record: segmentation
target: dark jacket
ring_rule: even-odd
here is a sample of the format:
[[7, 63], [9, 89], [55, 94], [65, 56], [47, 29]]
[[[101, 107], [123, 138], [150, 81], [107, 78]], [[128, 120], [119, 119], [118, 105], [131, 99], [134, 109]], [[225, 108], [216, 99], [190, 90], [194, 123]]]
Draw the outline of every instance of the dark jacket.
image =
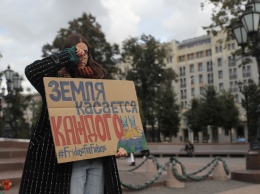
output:
[[[51, 127], [46, 102], [43, 81], [43, 77], [57, 77], [57, 71], [64, 67], [69, 68], [74, 64], [70, 61], [69, 54], [65, 51], [54, 57], [52, 56], [34, 62], [26, 67], [25, 74], [30, 82], [41, 95], [43, 103], [40, 117], [37, 122], [33, 135], [32, 135], [28, 150], [24, 168], [19, 193], [20, 194], [69, 194], [70, 190], [70, 183], [72, 168], [72, 162], [59, 164], [56, 162], [55, 149], [51, 132]], [[103, 158], [103, 163], [105, 171], [105, 193], [110, 194], [122, 194], [116, 160], [114, 156], [108, 156]]]

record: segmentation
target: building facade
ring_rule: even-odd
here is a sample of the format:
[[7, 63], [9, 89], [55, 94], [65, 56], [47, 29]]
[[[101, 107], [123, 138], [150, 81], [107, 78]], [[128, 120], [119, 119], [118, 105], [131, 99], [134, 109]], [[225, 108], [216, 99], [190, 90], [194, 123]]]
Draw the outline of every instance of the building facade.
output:
[[[199, 97], [202, 93], [205, 86], [213, 84], [218, 91], [222, 90], [231, 91], [240, 110], [240, 120], [242, 120], [244, 124], [238, 129], [231, 129], [233, 139], [242, 137], [247, 141], [247, 128], [245, 115], [246, 111], [241, 107], [241, 99], [243, 97], [239, 90], [238, 85], [239, 80], [240, 82], [247, 83], [249, 78], [258, 84], [258, 72], [256, 62], [254, 58], [251, 58], [252, 62], [241, 66], [243, 58], [238, 56], [232, 55], [238, 48], [236, 41], [232, 40], [227, 42], [225, 33], [218, 33], [217, 37], [210, 34], [205, 35], [178, 42], [175, 40], [165, 43], [170, 48], [171, 52], [166, 60], [166, 68], [172, 68], [178, 75], [177, 81], [173, 81], [173, 88], [177, 95], [177, 100], [184, 112], [189, 108], [191, 99], [195, 97]], [[219, 143], [230, 142], [230, 134], [229, 134], [219, 127], [217, 134], [212, 133], [210, 126], [208, 127], [207, 136], [205, 139], [205, 134], [201, 133], [194, 136], [193, 132], [188, 127], [183, 118], [182, 120], [179, 132], [178, 137], [173, 137], [173, 141], [176, 142], [191, 140], [197, 142], [212, 142], [213, 138], [213, 135], [217, 136], [217, 140]], [[132, 67], [128, 64], [119, 63], [118, 66], [125, 75], [130, 68]]]

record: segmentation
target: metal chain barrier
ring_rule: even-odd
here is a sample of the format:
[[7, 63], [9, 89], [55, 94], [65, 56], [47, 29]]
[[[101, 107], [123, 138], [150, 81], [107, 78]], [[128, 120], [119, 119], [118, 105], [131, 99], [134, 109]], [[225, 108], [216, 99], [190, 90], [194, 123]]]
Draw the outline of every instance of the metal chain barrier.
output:
[[[121, 182], [122, 186], [131, 190], [141, 190], [146, 188], [152, 184], [159, 178], [163, 171], [165, 171], [170, 163], [172, 163], [172, 172], [175, 177], [179, 180], [182, 181], [191, 180], [196, 181], [200, 181], [206, 179], [213, 171], [217, 165], [219, 161], [223, 163], [223, 166], [227, 176], [230, 172], [225, 161], [218, 157], [215, 158], [209, 163], [204, 167], [196, 171], [189, 174], [187, 174], [184, 165], [175, 157], [171, 157], [168, 162], [167, 161], [164, 165], [160, 165], [157, 159], [152, 155], [151, 155], [147, 158], [137, 166], [129, 170], [121, 170], [119, 171], [131, 172], [137, 169], [143, 165], [148, 159], [152, 159], [155, 164], [156, 164], [157, 168], [157, 172], [151, 179], [147, 181], [143, 184], [138, 185], [134, 185]], [[211, 169], [205, 174], [201, 176], [194, 176], [197, 174], [210, 167], [212, 165]], [[176, 164], [177, 164], [181, 165], [182, 175], [178, 173], [177, 169]]]
[[119, 171], [131, 172], [137, 169], [143, 165], [148, 159], [149, 158], [145, 158], [140, 164], [129, 170], [121, 170]]

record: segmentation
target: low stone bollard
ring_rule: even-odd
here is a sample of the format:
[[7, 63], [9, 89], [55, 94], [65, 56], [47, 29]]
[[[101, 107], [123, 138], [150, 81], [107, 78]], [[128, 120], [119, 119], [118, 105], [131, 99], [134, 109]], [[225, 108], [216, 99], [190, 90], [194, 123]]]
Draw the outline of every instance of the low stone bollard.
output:
[[224, 181], [228, 179], [228, 177], [224, 169], [224, 167], [223, 162], [219, 161], [218, 162], [218, 163], [213, 171], [213, 179], [216, 180], [220, 180]]
[[[179, 181], [173, 174], [172, 169], [172, 163], [170, 163], [167, 168], [167, 177], [166, 184], [168, 187], [175, 188], [184, 188], [185, 186], [184, 182]], [[177, 163], [176, 165], [177, 171], [181, 176], [182, 174], [182, 172], [180, 164]]]
[[146, 168], [145, 172], [146, 174], [146, 178], [149, 179], [153, 177], [157, 172], [157, 168], [155, 163], [154, 163], [152, 159], [148, 159], [146, 162]]

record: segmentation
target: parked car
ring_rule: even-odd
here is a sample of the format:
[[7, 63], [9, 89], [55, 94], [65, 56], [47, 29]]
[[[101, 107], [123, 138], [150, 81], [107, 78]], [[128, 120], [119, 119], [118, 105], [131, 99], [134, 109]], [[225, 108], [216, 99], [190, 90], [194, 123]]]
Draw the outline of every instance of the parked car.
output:
[[236, 143], [242, 142], [246, 142], [246, 139], [242, 137], [241, 137], [234, 139], [233, 142]]

